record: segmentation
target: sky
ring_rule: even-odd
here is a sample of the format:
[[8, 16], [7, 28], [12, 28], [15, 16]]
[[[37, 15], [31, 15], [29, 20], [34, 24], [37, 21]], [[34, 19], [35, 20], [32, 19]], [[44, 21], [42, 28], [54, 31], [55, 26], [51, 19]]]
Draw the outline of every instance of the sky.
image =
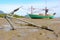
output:
[[[5, 13], [9, 13], [15, 9], [19, 7], [21, 7], [20, 10], [15, 13], [15, 14], [19, 15], [23, 15], [23, 16], [30, 12], [31, 11], [28, 11], [32, 5], [35, 9], [36, 8], [43, 9], [47, 6], [50, 11], [48, 12], [52, 12], [49, 14], [56, 12], [56, 16], [55, 14], [56, 17], [60, 17], [59, 14], [60, 16], [60, 7], [59, 3], [60, 5], [60, 0], [0, 0], [0, 10], [4, 11]], [[42, 10], [41, 12], [43, 12]]]

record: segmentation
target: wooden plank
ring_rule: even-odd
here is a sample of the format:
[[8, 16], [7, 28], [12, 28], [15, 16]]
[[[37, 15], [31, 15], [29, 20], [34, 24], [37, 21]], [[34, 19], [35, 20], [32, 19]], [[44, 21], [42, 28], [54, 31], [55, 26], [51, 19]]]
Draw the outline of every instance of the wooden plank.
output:
[[38, 25], [34, 23], [27, 21], [21, 19], [17, 19], [17, 20], [30, 24], [35, 27], [43, 29], [50, 31], [54, 32], [53, 31], [55, 30], [50, 29], [46, 26], [47, 27], [43, 27], [40, 25]]

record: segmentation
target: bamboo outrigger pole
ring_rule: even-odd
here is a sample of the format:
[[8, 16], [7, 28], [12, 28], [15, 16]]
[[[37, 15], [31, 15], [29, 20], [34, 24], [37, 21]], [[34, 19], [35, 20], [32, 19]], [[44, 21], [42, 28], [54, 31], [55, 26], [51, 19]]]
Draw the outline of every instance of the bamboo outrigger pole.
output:
[[[10, 19], [11, 18], [12, 18], [13, 17], [14, 13], [15, 12], [19, 10], [20, 8], [20, 7], [16, 9], [11, 12], [9, 16], [8, 13], [4, 18], [7, 20], [10, 25], [12, 29], [13, 30], [14, 30], [14, 26]], [[12, 16], [12, 17], [11, 17], [11, 16]]]

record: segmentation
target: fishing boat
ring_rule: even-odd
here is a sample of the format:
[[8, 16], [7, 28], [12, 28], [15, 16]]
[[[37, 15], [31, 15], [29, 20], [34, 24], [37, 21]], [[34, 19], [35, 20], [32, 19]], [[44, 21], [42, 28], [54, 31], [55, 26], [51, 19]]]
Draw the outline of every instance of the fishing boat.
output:
[[46, 6], [45, 9], [42, 9], [45, 11], [45, 15], [37, 15], [33, 13], [33, 7], [31, 5], [31, 14], [28, 14], [24, 17], [35, 19], [42, 19], [46, 18], [53, 19], [55, 14], [57, 13], [53, 13], [53, 15], [51, 15], [47, 14], [49, 10]]

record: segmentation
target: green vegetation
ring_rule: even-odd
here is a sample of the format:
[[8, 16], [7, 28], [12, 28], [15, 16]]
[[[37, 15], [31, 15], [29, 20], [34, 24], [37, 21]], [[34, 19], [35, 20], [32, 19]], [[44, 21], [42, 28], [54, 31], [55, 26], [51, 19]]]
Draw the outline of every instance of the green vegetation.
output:
[[7, 15], [5, 14], [0, 14], [0, 18], [2, 18]]
[[[19, 18], [25, 18], [22, 16], [14, 15], [14, 17]], [[2, 18], [7, 15], [5, 14], [0, 14], [0, 18]]]
[[25, 18], [22, 16], [14, 15], [14, 17], [19, 18]]

